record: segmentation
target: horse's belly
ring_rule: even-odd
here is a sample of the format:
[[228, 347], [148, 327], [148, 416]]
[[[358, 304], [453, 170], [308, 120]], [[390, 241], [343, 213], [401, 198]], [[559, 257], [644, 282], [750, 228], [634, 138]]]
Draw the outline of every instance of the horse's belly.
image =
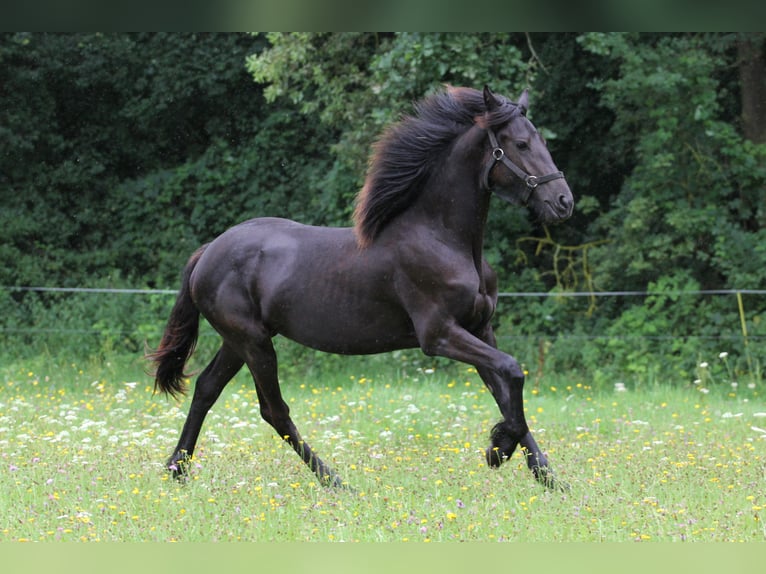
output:
[[296, 337], [286, 336], [290, 339], [305, 346], [324, 352], [347, 355], [365, 355], [383, 353], [406, 348], [414, 348], [418, 346], [417, 340], [413, 334], [405, 336], [387, 336], [382, 334], [370, 337], [358, 336], [343, 338], [313, 337], [301, 332]]
[[294, 299], [289, 309], [282, 309], [274, 326], [276, 331], [286, 337], [306, 346], [327, 352], [345, 354], [370, 354], [417, 346], [417, 341], [411, 321], [401, 308], [374, 300], [371, 295], [367, 300], [357, 300], [353, 297], [324, 297], [320, 296], [309, 301], [305, 300], [298, 302]]

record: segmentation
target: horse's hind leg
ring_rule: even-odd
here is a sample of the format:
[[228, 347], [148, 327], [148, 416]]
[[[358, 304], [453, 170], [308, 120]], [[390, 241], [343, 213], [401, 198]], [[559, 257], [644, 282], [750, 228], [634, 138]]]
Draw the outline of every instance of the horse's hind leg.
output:
[[175, 477], [179, 478], [185, 475], [188, 462], [192, 455], [204, 420], [208, 412], [220, 395], [223, 389], [242, 367], [244, 362], [241, 358], [224, 344], [214, 358], [199, 376], [196, 382], [192, 402], [176, 448], [167, 462], [168, 469], [172, 471]]
[[322, 484], [337, 487], [343, 486], [343, 482], [340, 477], [315, 454], [308, 443], [303, 440], [297, 428], [289, 415], [289, 408], [282, 397], [278, 380], [277, 357], [270, 337], [264, 336], [257, 341], [250, 349], [246, 360], [254, 379], [259, 400], [261, 414], [264, 420], [272, 426], [280, 437], [293, 447], [302, 459], [317, 476]]

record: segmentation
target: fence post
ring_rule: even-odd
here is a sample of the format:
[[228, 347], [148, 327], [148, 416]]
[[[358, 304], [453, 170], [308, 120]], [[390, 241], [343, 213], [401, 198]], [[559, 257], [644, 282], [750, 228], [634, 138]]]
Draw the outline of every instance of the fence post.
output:
[[745, 355], [748, 366], [748, 371], [753, 375], [753, 366], [748, 344], [748, 335], [742, 295], [741, 291], [737, 290], [736, 293], [738, 305], [741, 327], [744, 343]]

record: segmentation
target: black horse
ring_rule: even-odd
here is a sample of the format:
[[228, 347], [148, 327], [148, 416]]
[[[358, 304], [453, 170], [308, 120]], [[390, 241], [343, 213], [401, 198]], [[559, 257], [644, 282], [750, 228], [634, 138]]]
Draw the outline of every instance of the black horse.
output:
[[296, 451], [323, 483], [340, 487], [344, 481], [318, 457], [298, 432], [280, 392], [273, 338], [277, 333], [314, 349], [337, 354], [371, 354], [419, 346], [426, 355], [438, 355], [473, 365], [494, 397], [503, 418], [493, 429], [486, 457], [490, 466], [499, 466], [520, 444], [527, 452], [527, 463], [538, 481], [552, 488], [554, 480], [546, 459], [529, 430], [523, 410], [524, 373], [516, 359], [498, 349], [490, 322], [497, 302], [496, 275], [482, 256], [485, 223], [492, 193], [512, 203], [526, 205], [542, 223], [566, 220], [573, 211], [573, 197], [562, 173], [556, 167], [539, 132], [526, 117], [528, 103], [526, 90], [516, 104], [488, 90], [448, 87], [416, 104], [415, 113], [390, 126], [375, 146], [364, 185], [357, 198], [353, 228], [313, 227], [278, 218], [255, 218], [231, 228], [193, 254], [185, 268], [181, 288], [158, 349], [148, 357], [156, 363], [155, 388], [175, 396], [184, 392], [185, 364], [195, 348], [200, 313], [222, 337], [222, 347], [197, 379], [189, 413], [175, 450], [166, 465], [178, 477], [183, 476], [207, 413], [226, 385], [245, 364], [254, 378], [261, 415]]

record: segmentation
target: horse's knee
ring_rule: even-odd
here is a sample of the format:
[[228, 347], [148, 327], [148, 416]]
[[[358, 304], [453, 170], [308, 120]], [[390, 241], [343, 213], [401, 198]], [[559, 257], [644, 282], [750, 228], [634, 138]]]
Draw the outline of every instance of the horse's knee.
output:
[[431, 357], [444, 354], [444, 349], [448, 347], [446, 339], [442, 336], [434, 336], [430, 334], [419, 338], [420, 348], [424, 355]]
[[509, 383], [523, 385], [525, 377], [524, 371], [516, 359], [509, 355], [506, 355], [506, 358], [497, 366], [496, 370], [503, 380]]

